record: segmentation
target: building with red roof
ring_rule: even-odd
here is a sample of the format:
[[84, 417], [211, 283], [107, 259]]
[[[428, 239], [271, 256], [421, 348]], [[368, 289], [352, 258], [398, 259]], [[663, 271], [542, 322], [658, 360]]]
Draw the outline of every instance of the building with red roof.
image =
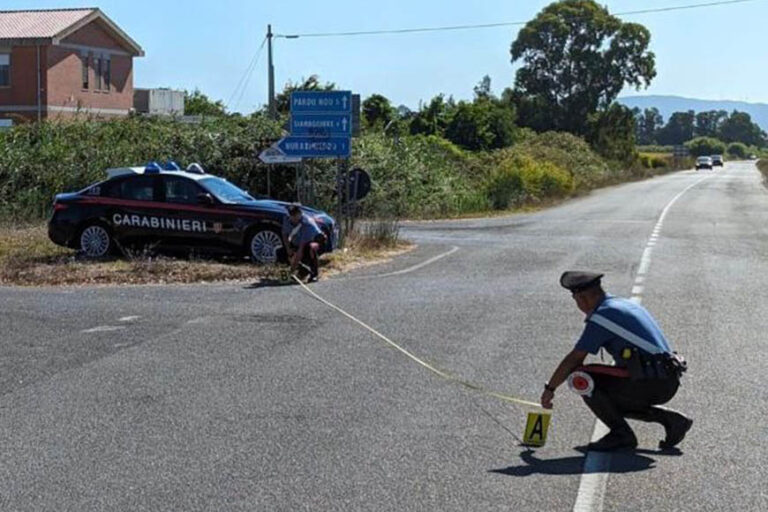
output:
[[142, 48], [116, 24], [97, 8], [0, 11], [0, 119], [5, 123], [89, 115], [108, 117], [128, 115], [133, 105], [133, 59], [144, 55]]

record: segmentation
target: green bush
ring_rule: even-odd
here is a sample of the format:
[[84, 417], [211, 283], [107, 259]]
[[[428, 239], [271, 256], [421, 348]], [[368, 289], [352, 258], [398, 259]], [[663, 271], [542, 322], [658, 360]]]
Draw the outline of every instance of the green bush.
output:
[[548, 161], [536, 160], [528, 155], [508, 151], [496, 161], [496, 165], [491, 173], [486, 187], [488, 196], [492, 206], [496, 209], [507, 209], [528, 202], [539, 202], [543, 200], [559, 198], [568, 196], [573, 190], [574, 181], [571, 175], [560, 167]]
[[765, 181], [768, 183], [768, 159], [761, 159], [757, 161], [757, 166], [763, 175]]
[[653, 153], [670, 154], [674, 152], [675, 146], [671, 145], [666, 146], [658, 145], [640, 145], [636, 146], [636, 150], [640, 153]]
[[[209, 172], [222, 176], [255, 194], [266, 194], [268, 169], [271, 176], [271, 195], [277, 199], [296, 200], [295, 167], [265, 166], [256, 157], [261, 148], [260, 139], [280, 137], [281, 125], [260, 115], [249, 117], [229, 117], [207, 118], [200, 124], [185, 124], [174, 121], [139, 117], [107, 121], [82, 120], [19, 125], [0, 133], [0, 219], [32, 221], [48, 215], [54, 193], [78, 190], [93, 182], [103, 179], [105, 168], [142, 164], [148, 161], [174, 159], [181, 163], [200, 162]], [[470, 152], [437, 135], [393, 135], [371, 130], [353, 141], [351, 166], [358, 166], [370, 172], [373, 184], [371, 194], [357, 206], [364, 216], [374, 218], [423, 218], [452, 216], [507, 208], [559, 198], [643, 175], [636, 169], [608, 165], [583, 139], [569, 134], [552, 132], [536, 134], [528, 130], [517, 130], [518, 141], [513, 147], [487, 152]], [[336, 211], [335, 186], [337, 167], [335, 161], [316, 159], [303, 164], [316, 185], [305, 202], [332, 212]]]
[[732, 157], [740, 159], [744, 159], [748, 157], [750, 153], [750, 149], [744, 144], [739, 142], [735, 142], [728, 145], [727, 149], [727, 153]]
[[673, 167], [672, 161], [673, 157], [670, 155], [666, 155], [650, 153], [640, 153], [639, 158], [640, 164], [646, 169], [660, 169]]
[[726, 149], [726, 144], [717, 139], [709, 137], [697, 137], [684, 144], [689, 150], [691, 155], [696, 157], [701, 156], [706, 156], [719, 154], [721, 155], [725, 153]]
[[584, 140], [571, 134], [559, 132], [546, 132], [538, 135], [529, 135], [520, 143], [513, 147], [514, 151], [528, 155], [537, 160], [549, 162], [569, 172], [573, 178], [575, 191], [583, 192], [618, 181], [622, 171], [618, 170], [612, 170], [602, 158], [594, 152]]
[[381, 134], [371, 133], [357, 140], [353, 146], [352, 165], [361, 167], [370, 173], [373, 183], [372, 192], [364, 202], [364, 215], [378, 217], [428, 217], [449, 216], [488, 209], [488, 202], [480, 186], [483, 177], [476, 172], [476, 157], [442, 138], [434, 135], [405, 136], [394, 140]]
[[280, 125], [259, 116], [251, 118], [212, 118], [198, 125], [188, 125], [169, 120], [134, 118], [106, 121], [82, 120], [19, 125], [0, 133], [0, 216], [15, 219], [35, 219], [47, 215], [54, 195], [61, 192], [78, 190], [90, 183], [103, 179], [105, 169], [130, 165], [141, 165], [149, 161], [173, 159], [183, 163], [200, 162], [205, 168], [255, 192], [262, 192], [266, 189], [265, 166], [255, 158], [259, 139], [278, 136]]

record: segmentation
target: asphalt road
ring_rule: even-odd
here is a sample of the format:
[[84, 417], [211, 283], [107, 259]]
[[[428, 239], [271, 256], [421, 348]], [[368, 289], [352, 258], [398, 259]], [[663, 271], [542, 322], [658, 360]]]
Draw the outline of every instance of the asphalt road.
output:
[[[559, 389], [547, 446], [533, 451], [518, 446], [527, 411], [442, 381], [294, 287], [200, 286], [43, 289], [0, 288], [0, 510], [287, 510], [419, 510], [571, 510], [584, 493], [584, 446], [592, 436], [595, 420], [576, 396]], [[586, 268], [605, 272], [608, 291], [629, 297], [646, 247], [653, 248], [642, 290], [635, 290], [691, 365], [673, 406], [693, 416], [696, 422], [679, 455], [664, 455], [655, 448], [663, 433], [659, 426], [635, 423], [641, 446], [636, 453], [610, 457], [591, 510], [768, 510], [768, 430], [765, 425], [766, 388], [762, 381], [768, 362], [765, 334], [768, 330], [768, 194], [753, 163], [730, 163], [718, 171], [685, 172], [606, 189], [542, 212], [503, 218], [409, 224], [403, 230], [420, 248], [390, 263], [312, 285], [315, 291], [435, 365], [499, 391], [536, 401], [551, 371], [579, 334], [583, 318], [557, 280], [563, 269]], [[648, 242], [664, 208], [687, 187], [668, 210], [655, 243]], [[427, 265], [418, 266], [455, 248], [459, 249]]]

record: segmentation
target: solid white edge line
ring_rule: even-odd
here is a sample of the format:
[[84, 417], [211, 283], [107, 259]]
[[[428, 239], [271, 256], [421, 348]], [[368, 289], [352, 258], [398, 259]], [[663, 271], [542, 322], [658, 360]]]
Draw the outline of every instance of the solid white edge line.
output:
[[433, 257], [425, 261], [411, 267], [397, 271], [387, 273], [364, 276], [359, 276], [339, 279], [339, 280], [346, 279], [368, 279], [388, 277], [406, 274], [423, 268], [453, 254], [459, 250], [459, 246], [453, 246], [451, 250]]
[[[602, 510], [606, 486], [606, 482], [610, 465], [610, 454], [603, 452], [588, 451], [585, 460], [576, 502], [573, 508], [574, 512], [591, 512], [595, 510]], [[600, 420], [596, 420], [591, 442], [595, 442], [608, 433], [609, 429]]]
[[98, 326], [93, 328], [80, 331], [83, 333], [87, 333], [106, 332], [116, 331], [125, 329], [125, 326]]
[[[610, 453], [588, 451], [586, 456], [575, 503], [573, 512], [602, 512], [603, 508], [611, 458]], [[678, 199], [689, 190], [712, 176], [707, 176], [688, 186], [670, 201], [663, 210], [656, 224], [653, 235], [659, 236], [667, 213]], [[636, 282], [643, 282], [651, 263], [652, 248], [649, 241], [643, 253], [636, 277]], [[596, 420], [591, 440], [595, 441], [607, 433], [608, 429], [601, 421]], [[633, 288], [633, 294], [629, 300], [638, 304], [642, 303], [642, 298], [639, 294], [635, 294]]]

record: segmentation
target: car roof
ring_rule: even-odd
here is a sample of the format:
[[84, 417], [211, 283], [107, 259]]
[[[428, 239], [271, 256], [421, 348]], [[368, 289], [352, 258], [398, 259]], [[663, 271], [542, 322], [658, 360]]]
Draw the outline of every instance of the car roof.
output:
[[[123, 176], [134, 176], [146, 174], [145, 167], [120, 167], [118, 168], [111, 168], [106, 171], [109, 180], [111, 179]], [[191, 179], [196, 181], [213, 176], [209, 174], [202, 174], [183, 171], [167, 170], [160, 170], [162, 171], [149, 173], [151, 175], [179, 176]]]

